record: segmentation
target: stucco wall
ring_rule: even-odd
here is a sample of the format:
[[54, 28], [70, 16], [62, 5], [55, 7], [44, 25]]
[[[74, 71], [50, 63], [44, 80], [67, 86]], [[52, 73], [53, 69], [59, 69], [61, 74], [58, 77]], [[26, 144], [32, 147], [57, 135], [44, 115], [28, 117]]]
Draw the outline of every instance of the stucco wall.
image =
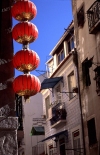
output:
[[[84, 123], [85, 141], [86, 151], [86, 155], [96, 155], [100, 154], [100, 129], [100, 107], [100, 97], [97, 95], [96, 90], [96, 82], [94, 79], [95, 75], [94, 70], [96, 68], [97, 62], [100, 67], [100, 30], [98, 33], [94, 34], [89, 34], [88, 20], [87, 15], [87, 11], [90, 7], [95, 1], [96, 0], [88, 0], [90, 1], [85, 0], [81, 1], [76, 0], [73, 0], [74, 4], [73, 8], [73, 12], [75, 28], [75, 34], [76, 46], [78, 54], [79, 64], [79, 72], [81, 91], [81, 96], [83, 113]], [[98, 147], [90, 149], [89, 147], [89, 143], [87, 125], [87, 121], [93, 117], [95, 118], [96, 130], [98, 145]], [[90, 71], [91, 85], [87, 87], [86, 88], [83, 84], [82, 73], [82, 62], [87, 58], [89, 59], [94, 56], [93, 61], [93, 63], [95, 63], [95, 65], [93, 64], [91, 68], [88, 70]], [[84, 1], [84, 10], [85, 20], [83, 28], [78, 27], [77, 22], [77, 17], [76, 19], [77, 12], [79, 8], [82, 4]]]

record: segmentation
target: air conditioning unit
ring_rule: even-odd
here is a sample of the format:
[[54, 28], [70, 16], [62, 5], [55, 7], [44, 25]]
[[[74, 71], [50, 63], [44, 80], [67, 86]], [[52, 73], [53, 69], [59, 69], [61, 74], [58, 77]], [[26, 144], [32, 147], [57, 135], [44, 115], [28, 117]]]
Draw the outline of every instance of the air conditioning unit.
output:
[[49, 108], [48, 111], [48, 118], [51, 119], [52, 117], [52, 108]]

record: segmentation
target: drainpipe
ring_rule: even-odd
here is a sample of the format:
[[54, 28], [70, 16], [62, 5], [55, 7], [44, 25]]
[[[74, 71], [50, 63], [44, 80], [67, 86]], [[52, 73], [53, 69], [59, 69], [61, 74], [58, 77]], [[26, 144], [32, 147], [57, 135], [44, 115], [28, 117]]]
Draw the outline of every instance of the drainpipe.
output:
[[82, 104], [81, 99], [80, 86], [79, 78], [79, 74], [78, 63], [78, 56], [76, 48], [74, 48], [73, 56], [73, 60], [75, 64], [77, 71], [77, 77], [78, 87], [78, 91], [79, 103], [81, 115], [81, 120], [82, 132], [83, 140], [83, 144], [84, 150], [83, 148], [84, 152], [84, 155], [86, 155], [85, 141], [84, 134], [84, 126], [83, 122], [82, 109], [81, 104], [82, 106], [81, 102]]

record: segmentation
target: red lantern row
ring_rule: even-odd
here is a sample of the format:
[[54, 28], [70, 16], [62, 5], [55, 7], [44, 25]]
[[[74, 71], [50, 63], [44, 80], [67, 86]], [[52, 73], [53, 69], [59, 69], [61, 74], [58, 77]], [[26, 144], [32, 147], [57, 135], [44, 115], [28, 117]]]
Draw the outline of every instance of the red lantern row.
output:
[[24, 75], [21, 75], [15, 78], [13, 85], [14, 92], [21, 96], [24, 96], [25, 99], [38, 93], [40, 90], [41, 85], [39, 80], [37, 77], [26, 73], [35, 69], [38, 67], [40, 61], [39, 57], [36, 52], [33, 51], [28, 49], [27, 46], [30, 43], [37, 39], [38, 35], [38, 30], [36, 26], [28, 21], [32, 19], [36, 16], [37, 10], [35, 4], [27, 0], [18, 0], [14, 5], [12, 8], [12, 15], [16, 20], [23, 21], [20, 23], [16, 24], [12, 31], [12, 36], [15, 41], [24, 45], [24, 49], [17, 52], [13, 58], [13, 64], [15, 68], [25, 73]]

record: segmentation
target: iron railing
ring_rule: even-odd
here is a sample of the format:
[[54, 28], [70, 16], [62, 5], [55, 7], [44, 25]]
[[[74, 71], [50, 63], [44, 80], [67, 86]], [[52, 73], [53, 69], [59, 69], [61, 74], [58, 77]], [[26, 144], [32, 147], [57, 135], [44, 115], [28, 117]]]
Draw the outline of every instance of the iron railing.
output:
[[89, 33], [94, 34], [99, 30], [100, 32], [100, 2], [96, 1], [92, 4], [92, 5], [87, 11], [88, 24], [89, 28]]
[[65, 103], [59, 103], [53, 107], [52, 108], [52, 118], [50, 119], [51, 125], [51, 126], [58, 122], [58, 121], [62, 120], [66, 120], [67, 113], [65, 107]]

